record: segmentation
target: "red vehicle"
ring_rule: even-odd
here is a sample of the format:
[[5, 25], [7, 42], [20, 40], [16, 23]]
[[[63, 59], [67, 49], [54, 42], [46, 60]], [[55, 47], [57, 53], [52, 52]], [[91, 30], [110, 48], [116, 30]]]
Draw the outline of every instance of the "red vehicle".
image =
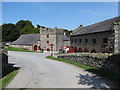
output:
[[67, 46], [67, 48], [69, 48], [67, 52], [68, 53], [75, 53], [74, 48], [70, 47], [72, 46]]

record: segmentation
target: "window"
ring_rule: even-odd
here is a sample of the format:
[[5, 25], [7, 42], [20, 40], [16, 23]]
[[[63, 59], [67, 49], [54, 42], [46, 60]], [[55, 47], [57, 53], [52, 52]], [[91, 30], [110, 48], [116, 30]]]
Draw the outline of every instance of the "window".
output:
[[77, 43], [77, 39], [75, 39], [75, 43]]
[[73, 39], [71, 39], [71, 43], [73, 43]]
[[49, 41], [46, 42], [49, 43]]
[[47, 35], [47, 38], [49, 38], [49, 35]]
[[88, 39], [85, 39], [86, 44], [88, 41]]
[[103, 43], [108, 43], [108, 39], [107, 38], [103, 38]]
[[94, 37], [93, 42], [94, 43], [96, 43], [96, 39]]
[[79, 38], [79, 42], [82, 42], [81, 38], [80, 40]]

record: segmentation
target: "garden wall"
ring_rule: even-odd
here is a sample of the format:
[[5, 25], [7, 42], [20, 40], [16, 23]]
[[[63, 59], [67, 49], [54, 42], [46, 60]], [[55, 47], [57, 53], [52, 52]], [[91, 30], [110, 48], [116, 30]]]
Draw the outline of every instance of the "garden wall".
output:
[[59, 58], [72, 61], [78, 63], [89, 66], [99, 69], [108, 70], [116, 73], [120, 73], [120, 54], [118, 55], [107, 54], [97, 53], [73, 53], [69, 54], [64, 54], [58, 55], [58, 59]]

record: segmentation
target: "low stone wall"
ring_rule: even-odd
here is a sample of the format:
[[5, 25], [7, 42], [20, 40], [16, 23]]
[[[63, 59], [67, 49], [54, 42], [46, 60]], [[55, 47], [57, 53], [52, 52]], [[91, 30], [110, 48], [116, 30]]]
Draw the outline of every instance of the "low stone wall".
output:
[[58, 59], [59, 58], [72, 61], [75, 62], [85, 65], [93, 67], [99, 69], [108, 70], [116, 73], [120, 73], [120, 55], [105, 54], [100, 53], [94, 54], [88, 53], [84, 54], [86, 53], [82, 54], [83, 53], [79, 54], [81, 53], [76, 53], [72, 54], [64, 54], [58, 55]]

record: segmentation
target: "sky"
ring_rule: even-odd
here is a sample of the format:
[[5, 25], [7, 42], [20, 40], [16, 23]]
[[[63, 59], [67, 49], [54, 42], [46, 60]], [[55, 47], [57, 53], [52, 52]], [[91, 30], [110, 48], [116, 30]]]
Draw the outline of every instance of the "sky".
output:
[[82, 24], [84, 26], [90, 25], [104, 20], [112, 18], [118, 16], [118, 3], [116, 2], [2, 2], [2, 23], [11, 23], [15, 24], [16, 23], [20, 20], [30, 20], [33, 24], [35, 26], [38, 24], [49, 28], [50, 27], [52, 28], [56, 26], [56, 27], [60, 28], [69, 29], [67, 30], [72, 30], [76, 28], [80, 25]]

